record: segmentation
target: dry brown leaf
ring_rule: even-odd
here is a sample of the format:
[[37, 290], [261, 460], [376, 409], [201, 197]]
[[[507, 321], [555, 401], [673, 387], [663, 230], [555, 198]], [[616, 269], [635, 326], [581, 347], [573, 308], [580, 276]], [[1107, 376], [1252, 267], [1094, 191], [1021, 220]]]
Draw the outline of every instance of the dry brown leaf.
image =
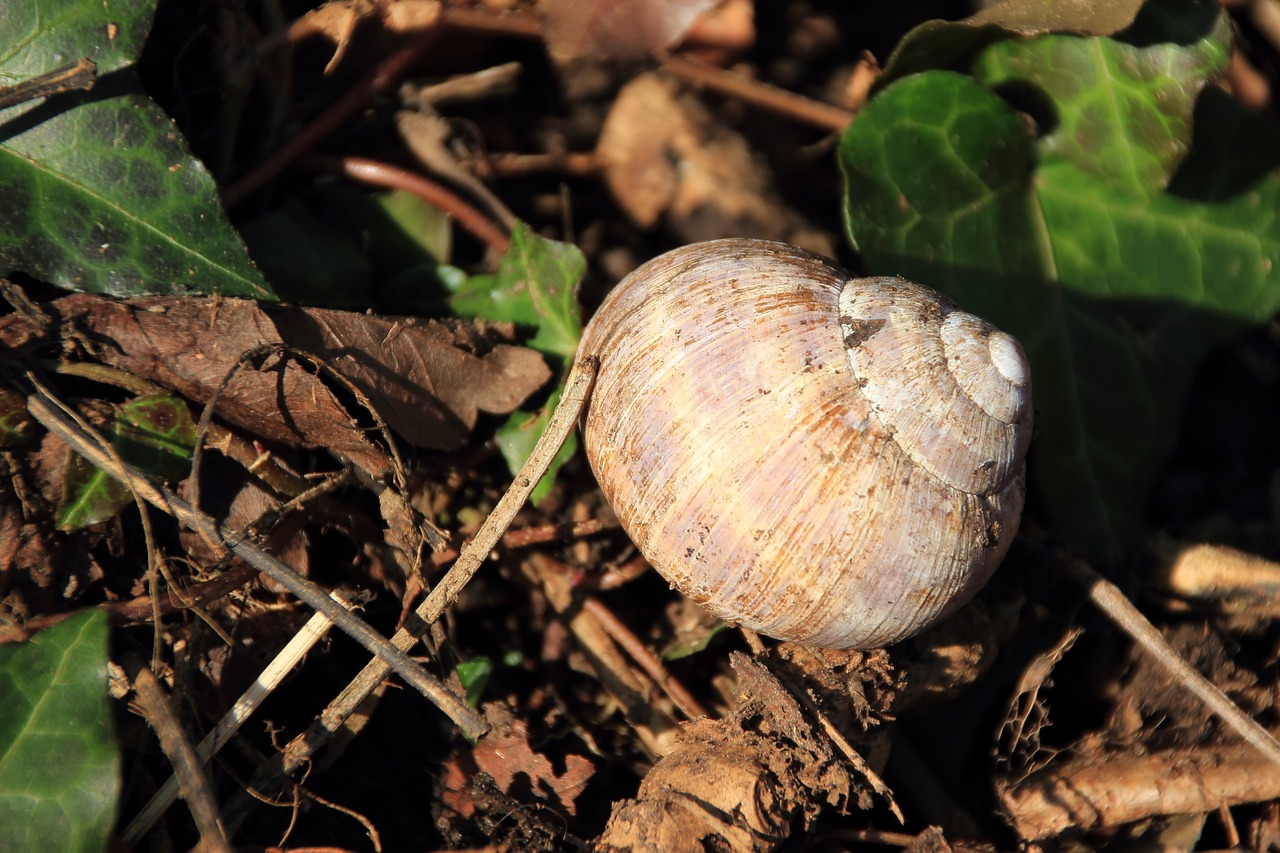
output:
[[694, 96], [681, 94], [678, 84], [658, 71], [638, 76], [621, 90], [604, 124], [597, 149], [609, 188], [617, 202], [638, 226], [650, 229], [663, 220], [678, 235], [689, 242], [732, 236], [750, 236], [791, 242], [829, 256], [835, 250], [773, 192], [773, 178], [767, 166], [755, 157], [745, 139], [719, 122]]
[[534, 751], [528, 741], [528, 728], [522, 720], [515, 719], [507, 708], [496, 704], [486, 706], [486, 717], [493, 727], [490, 733], [469, 752], [456, 753], [447, 764], [442, 799], [446, 806], [463, 817], [471, 817], [476, 811], [471, 795], [472, 784], [478, 771], [488, 774], [502, 792], [526, 802], [529, 795], [558, 806], [571, 815], [575, 814], [575, 801], [595, 773], [595, 767], [589, 759], [578, 755], [565, 756], [565, 772], [557, 774], [550, 761], [543, 755]]
[[717, 5], [720, 0], [584, 0], [541, 0], [539, 8], [544, 17], [544, 31], [549, 53], [560, 62], [581, 58], [623, 60], [641, 59], [678, 43], [700, 15]]
[[[512, 411], [552, 377], [540, 354], [525, 348], [486, 342], [466, 333], [460, 336], [442, 322], [380, 317], [322, 309], [271, 312], [280, 329], [290, 342], [324, 360], [358, 386], [395, 431], [417, 446], [443, 450], [455, 449], [464, 443], [480, 412], [503, 413]], [[489, 351], [477, 353], [461, 347], [469, 343], [491, 345]]]
[[1132, 23], [1143, 4], [1142, 0], [1122, 0], [1118, 2], [1099, 3], [1094, 0], [1008, 0], [988, 6], [962, 22], [974, 26], [995, 24], [1025, 35], [1034, 35], [1052, 32], [1070, 32], [1087, 35], [1111, 35], [1127, 27]]
[[[493, 342], [494, 328], [459, 327], [457, 331], [438, 323], [416, 324], [346, 312], [275, 308], [269, 313], [252, 301], [231, 299], [157, 298], [117, 301], [79, 293], [48, 305], [50, 313], [61, 320], [64, 337], [74, 332], [92, 357], [204, 404], [244, 353], [264, 345], [286, 343], [328, 361], [368, 395], [372, 405], [411, 442], [434, 449], [454, 449], [464, 442], [480, 411], [500, 413], [511, 411], [551, 376], [541, 357], [530, 350]], [[320, 376], [292, 361], [270, 360], [263, 370], [241, 369], [219, 398], [217, 416], [257, 437], [291, 446], [328, 449], [340, 454], [378, 478], [391, 472], [387, 454], [370, 440]], [[37, 332], [15, 315], [0, 320], [0, 343], [16, 348], [34, 341]]]
[[[278, 506], [276, 498], [255, 481], [219, 476], [207, 469], [203, 474], [201, 494], [201, 509], [234, 530], [245, 530], [266, 512]], [[307, 531], [286, 523], [274, 530], [262, 544], [264, 548], [299, 574], [309, 577], [311, 553]], [[210, 548], [204, 537], [194, 531], [183, 529], [179, 534], [187, 556], [200, 563], [214, 565], [221, 555]], [[284, 589], [263, 575], [262, 580], [268, 588], [278, 591]], [[227, 502], [227, 495], [219, 493], [230, 488], [239, 489]]]

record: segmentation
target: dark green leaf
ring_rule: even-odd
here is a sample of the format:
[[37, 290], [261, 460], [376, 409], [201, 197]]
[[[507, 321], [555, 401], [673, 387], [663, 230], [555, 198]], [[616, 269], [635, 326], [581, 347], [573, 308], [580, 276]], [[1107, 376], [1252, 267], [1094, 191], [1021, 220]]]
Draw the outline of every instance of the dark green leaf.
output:
[[52, 0], [43, 3], [7, 4], [0, 34], [0, 82], [13, 83], [60, 68], [82, 56], [96, 61], [100, 73], [111, 72], [91, 92], [62, 95], [0, 111], [0, 259], [0, 273], [19, 270], [65, 287], [120, 296], [148, 293], [216, 292], [260, 298], [271, 297], [222, 210], [216, 185], [201, 163], [190, 154], [172, 122], [142, 92], [132, 69], [154, 12], [154, 2], [103, 3], [98, 0]]
[[[496, 432], [496, 442], [512, 473], [516, 473], [532, 452], [534, 446], [545, 430], [546, 425], [561, 397], [563, 390], [563, 383], [549, 396], [545, 404], [537, 413], [514, 412]], [[557, 471], [575, 455], [578, 446], [576, 434], [571, 433], [555, 456], [546, 474], [534, 487], [530, 500], [535, 506], [551, 492]]]
[[107, 618], [102, 612], [81, 614], [38, 634], [25, 644], [0, 646], [0, 762], [0, 849], [16, 851], [106, 851], [120, 794], [120, 761], [114, 733], [107, 687]]
[[[1033, 482], [1059, 535], [1100, 551], [1131, 544], [1139, 533], [1148, 487], [1173, 435], [1178, 406], [1200, 353], [1235, 322], [1259, 321], [1280, 307], [1280, 180], [1258, 167], [1276, 162], [1274, 136], [1247, 146], [1249, 168], [1222, 159], [1176, 162], [1190, 148], [1189, 106], [1226, 55], [1220, 25], [1198, 42], [1138, 48], [1109, 39], [1052, 36], [998, 44], [977, 63], [981, 74], [1004, 90], [1034, 91], [1061, 123], [1039, 139], [999, 95], [959, 73], [928, 72], [900, 80], [878, 94], [845, 134], [839, 155], [846, 178], [848, 232], [872, 273], [899, 273], [948, 292], [969, 309], [987, 316], [1022, 339], [1033, 366], [1037, 427], [1032, 459]], [[1198, 148], [1205, 134], [1244, 139], [1240, 113], [1210, 102], [1215, 125], [1195, 130]], [[1196, 192], [1196, 199], [1164, 191], [1177, 167], [1175, 186]]]

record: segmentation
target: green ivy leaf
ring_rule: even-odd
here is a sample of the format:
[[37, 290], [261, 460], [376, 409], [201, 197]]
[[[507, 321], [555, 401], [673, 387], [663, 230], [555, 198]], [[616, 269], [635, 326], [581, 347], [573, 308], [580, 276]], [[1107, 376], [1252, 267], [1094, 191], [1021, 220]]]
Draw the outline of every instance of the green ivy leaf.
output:
[[1039, 140], [1038, 153], [1042, 167], [1064, 162], [1109, 184], [1111, 190], [1146, 198], [1162, 191], [1177, 164], [1186, 156], [1191, 138], [1192, 113], [1197, 98], [1207, 83], [1226, 71], [1231, 49], [1231, 25], [1226, 15], [1218, 15], [1212, 28], [1190, 44], [1163, 43], [1140, 47], [1113, 39], [1053, 35], [1021, 41], [1003, 41], [985, 50], [974, 64], [973, 78], [995, 91], [1002, 86], [1030, 88], [1052, 104], [1054, 129]]
[[120, 792], [120, 758], [115, 738], [107, 686], [107, 618], [99, 611], [73, 617], [21, 644], [0, 647], [0, 758], [0, 850], [101, 851], [107, 850]]
[[[177, 481], [188, 474], [195, 443], [196, 426], [184, 401], [178, 396], [162, 392], [138, 397], [120, 406], [116, 414], [111, 440], [124, 461], [143, 473], [164, 481]], [[79, 455], [73, 453], [68, 459], [64, 475], [64, 500], [58, 511], [56, 522], [60, 529], [69, 530], [88, 526], [112, 517], [133, 503], [133, 496], [126, 486]]]
[[[577, 289], [587, 263], [578, 247], [540, 237], [522, 222], [513, 231], [511, 243], [494, 276], [474, 276], [461, 284], [449, 301], [455, 313], [512, 323], [536, 330], [527, 345], [564, 362], [558, 386], [538, 413], [515, 412], [497, 432], [498, 444], [513, 475], [525, 463], [563, 392], [568, 365], [575, 356], [582, 329], [580, 309], [577, 302]], [[556, 455], [546, 475], [537, 484], [530, 499], [536, 504], [549, 493], [559, 468], [576, 453], [576, 437], [571, 435]]]
[[91, 92], [65, 94], [0, 110], [0, 266], [0, 273], [18, 270], [72, 289], [122, 296], [150, 293], [220, 293], [257, 298], [273, 297], [224, 215], [215, 183], [203, 165], [190, 154], [173, 123], [143, 92], [132, 69], [154, 16], [155, 0], [126, 0], [105, 4], [97, 0], [49, 0], [40, 3], [8, 4], [0, 34], [0, 83], [12, 84], [57, 69], [83, 56], [96, 61], [100, 78]]
[[[1039, 139], [1020, 114], [991, 89], [961, 74], [933, 70], [898, 80], [874, 98], [841, 140], [840, 160], [846, 179], [846, 227], [871, 273], [901, 274], [950, 293], [966, 308], [987, 316], [1021, 339], [1032, 363], [1038, 426], [1031, 461], [1033, 483], [1058, 534], [1084, 547], [1113, 554], [1139, 537], [1149, 486], [1167, 451], [1186, 386], [1203, 350], [1239, 323], [1260, 321], [1280, 307], [1280, 185], [1274, 136], [1212, 90], [1195, 99], [1226, 59], [1228, 30], [1220, 18], [1195, 41], [1137, 46], [1112, 39], [1048, 36], [993, 44], [974, 64], [979, 78], [1058, 122]], [[1226, 150], [1206, 137], [1224, 137], [1243, 144], [1243, 157], [1186, 157], [1194, 133], [1196, 150]]]
[[574, 357], [581, 334], [581, 315], [577, 300], [577, 289], [586, 267], [585, 258], [576, 246], [542, 238], [522, 222], [513, 231], [510, 247], [501, 260], [495, 277], [479, 276], [469, 279], [450, 299], [451, 308], [459, 315], [512, 323], [537, 330], [527, 344], [538, 351], [568, 360]]

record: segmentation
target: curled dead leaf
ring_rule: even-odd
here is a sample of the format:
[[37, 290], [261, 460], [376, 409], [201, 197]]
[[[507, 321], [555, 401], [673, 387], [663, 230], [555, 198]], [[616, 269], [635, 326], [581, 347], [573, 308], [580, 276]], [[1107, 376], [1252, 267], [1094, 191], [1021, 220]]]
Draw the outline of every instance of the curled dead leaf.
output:
[[[538, 353], [502, 342], [504, 329], [482, 324], [447, 325], [315, 309], [264, 308], [251, 301], [219, 298], [150, 298], [120, 301], [79, 293], [50, 303], [48, 312], [59, 320], [62, 338], [76, 338], [92, 358], [180, 394], [198, 404], [206, 404], [244, 353], [274, 344], [309, 351], [355, 384], [379, 413], [410, 442], [431, 449], [453, 449], [464, 443], [480, 411], [500, 414], [512, 411], [550, 378], [550, 372]], [[216, 416], [264, 440], [297, 447], [331, 449], [378, 478], [390, 472], [387, 454], [367, 437], [363, 427], [318, 373], [289, 359], [268, 358], [260, 369], [240, 369], [220, 395]], [[16, 315], [0, 319], [0, 342], [15, 348], [33, 343], [40, 334]]]

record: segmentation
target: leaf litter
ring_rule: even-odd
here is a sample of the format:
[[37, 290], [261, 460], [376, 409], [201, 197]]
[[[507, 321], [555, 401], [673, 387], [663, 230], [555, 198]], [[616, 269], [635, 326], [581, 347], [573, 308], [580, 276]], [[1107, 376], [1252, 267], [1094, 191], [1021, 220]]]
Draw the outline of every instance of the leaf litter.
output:
[[[676, 632], [663, 584], [628, 570], [635, 554], [619, 533], [545, 544], [505, 545], [426, 641], [439, 673], [456, 679], [455, 658], [488, 655], [495, 663], [477, 698], [493, 732], [473, 745], [423, 721], [422, 704], [380, 689], [320, 758], [323, 768], [299, 785], [298, 843], [409, 844], [415, 849], [489, 844], [517, 849], [772, 849], [799, 837], [824, 849], [866, 842], [942, 850], [1086, 833], [1094, 846], [1209, 836], [1259, 844], [1280, 834], [1277, 810], [1240, 805], [1275, 798], [1274, 769], [1238, 747], [1147, 660], [1094, 624], [1072, 626], [1076, 588], [1010, 567], [975, 605], [938, 631], [884, 653], [835, 655], [705, 631], [693, 656], [656, 665], [633, 650], [666, 645]], [[460, 541], [496, 501], [505, 480], [487, 445], [500, 415], [537, 425], [550, 381], [576, 343], [578, 269], [550, 309], [522, 306], [500, 320], [441, 321], [319, 308], [288, 308], [221, 297], [114, 301], [79, 293], [42, 304], [51, 326], [21, 312], [0, 319], [0, 339], [25, 365], [52, 369], [85, 418], [107, 432], [148, 394], [181, 395], [195, 417], [214, 396], [200, 502], [231, 527], [247, 529], [302, 575], [384, 589], [392, 603], [369, 605], [388, 630], [412, 610], [411, 591], [434, 583], [424, 532], [438, 524]], [[689, 37], [689, 56], [743, 58], [686, 15], [682, 3], [619, 4], [621, 20], [653, 39], [618, 39], [565, 4], [544, 3], [551, 51], [562, 64], [534, 84], [564, 87], [563, 115], [476, 89], [456, 107], [491, 146], [540, 146], [541, 169], [475, 193], [474, 177], [456, 186], [481, 211], [499, 204], [544, 233], [578, 233], [594, 302], [607, 282], [670, 243], [734, 233], [789, 239], [837, 254], [835, 207], [812, 201], [836, 184], [828, 157], [815, 169], [823, 142], [725, 96], [691, 90], [675, 72], [621, 70]], [[210, 585], [253, 575], [192, 532], [160, 539], [174, 588], [152, 601], [135, 515], [109, 512], [71, 534], [52, 531], [48, 520], [66, 496], [67, 445], [30, 427], [20, 397], [0, 414], [12, 428], [0, 518], [5, 640], [89, 606], [106, 608], [130, 645], [158, 612], [184, 655], [161, 679], [189, 700], [198, 729], [304, 615], [271, 585], [203, 596]], [[442, 22], [493, 55], [542, 36], [541, 24], [523, 8], [497, 13], [460, 4], [333, 4], [314, 11], [259, 45], [255, 61], [318, 32], [331, 44], [318, 66], [302, 51], [300, 87], [338, 90], [377, 61], [372, 45], [400, 49]], [[1274, 638], [1268, 620], [1181, 608], [1170, 599], [1159, 604], [1176, 645], [1254, 715], [1269, 721]], [[855, 72], [846, 11], [801, 3], [786, 13], [760, 7], [764, 49], [774, 53], [760, 75], [813, 95], [842, 91]], [[1077, 19], [1028, 1], [960, 23], [927, 24], [908, 34], [886, 68], [890, 77], [979, 50], [1011, 32], [1113, 34], [1131, 23], [1136, 5]], [[563, 473], [516, 522], [529, 530], [610, 519], [581, 468], [567, 458]], [[302, 730], [344, 680], [327, 671], [360, 666], [347, 640], [340, 640], [267, 717], [288, 736]], [[492, 318], [491, 276], [450, 288], [448, 264], [487, 268], [464, 245], [400, 275], [427, 296]], [[432, 116], [432, 160], [443, 174], [484, 161], [459, 157], [458, 121]], [[229, 831], [264, 840], [283, 824], [243, 808], [229, 785], [221, 797]], [[593, 155], [597, 169], [571, 174], [572, 193], [555, 187], [565, 145]], [[665, 684], [687, 682], [712, 715], [687, 723]], [[355, 119], [352, 148], [361, 155], [396, 142]], [[177, 807], [155, 832], [193, 844]], [[364, 268], [373, 301], [388, 264], [376, 256]], [[448, 53], [425, 62], [428, 75], [462, 71]], [[144, 752], [147, 732], [124, 722], [126, 750]], [[1166, 797], [1134, 809], [1140, 792], [1172, 780]], [[417, 775], [412, 799], [387, 782], [405, 772]], [[606, 628], [586, 601], [618, 610], [617, 625]], [[1034, 547], [1010, 557], [1023, 570], [1043, 561]], [[610, 592], [597, 568], [616, 568], [624, 592]], [[1189, 824], [1164, 817], [1177, 810], [1217, 813]], [[246, 779], [259, 767], [242, 756], [229, 759]], [[380, 250], [354, 229], [346, 244]], [[1202, 530], [1214, 507], [1180, 530]], [[899, 827], [887, 803], [899, 803], [908, 825]]]

